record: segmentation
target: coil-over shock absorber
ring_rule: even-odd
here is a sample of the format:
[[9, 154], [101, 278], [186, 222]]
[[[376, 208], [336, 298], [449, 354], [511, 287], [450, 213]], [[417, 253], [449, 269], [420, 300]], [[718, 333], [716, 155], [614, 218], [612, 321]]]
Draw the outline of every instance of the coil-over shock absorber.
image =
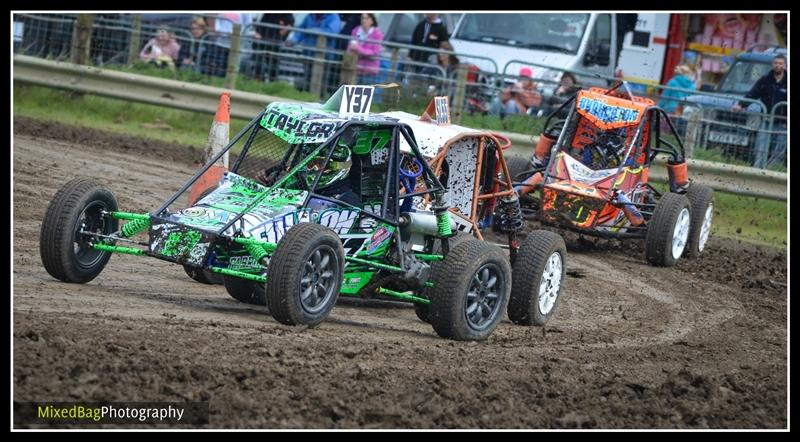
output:
[[148, 229], [150, 226], [150, 218], [142, 218], [140, 219], [135, 219], [128, 222], [122, 227], [121, 234], [122, 237], [127, 238], [131, 237], [143, 231]]
[[514, 194], [500, 198], [494, 212], [494, 219], [493, 230], [500, 233], [507, 234], [514, 233], [522, 231], [524, 224], [518, 195]]

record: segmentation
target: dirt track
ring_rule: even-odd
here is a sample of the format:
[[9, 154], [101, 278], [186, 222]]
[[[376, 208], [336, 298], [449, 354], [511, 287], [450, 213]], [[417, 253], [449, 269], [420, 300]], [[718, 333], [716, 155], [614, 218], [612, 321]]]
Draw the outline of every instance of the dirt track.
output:
[[684, 261], [675, 269], [657, 269], [646, 265], [640, 245], [610, 241], [584, 243], [568, 236], [568, 276], [559, 310], [547, 328], [523, 328], [504, 320], [486, 343], [461, 343], [442, 340], [408, 308], [363, 306], [340, 302], [326, 323], [307, 331], [280, 325], [261, 308], [242, 304], [229, 297], [221, 286], [194, 284], [178, 266], [152, 259], [115, 255], [99, 278], [85, 285], [62, 284], [48, 275], [39, 261], [39, 225], [49, 200], [63, 183], [76, 176], [92, 176], [112, 189], [124, 211], [151, 211], [194, 171], [195, 153], [183, 147], [66, 128], [19, 118], [14, 120], [14, 340], [14, 401], [167, 401], [210, 400], [210, 427], [307, 428], [785, 428], [787, 424], [787, 265], [785, 253], [714, 238], [699, 261]]

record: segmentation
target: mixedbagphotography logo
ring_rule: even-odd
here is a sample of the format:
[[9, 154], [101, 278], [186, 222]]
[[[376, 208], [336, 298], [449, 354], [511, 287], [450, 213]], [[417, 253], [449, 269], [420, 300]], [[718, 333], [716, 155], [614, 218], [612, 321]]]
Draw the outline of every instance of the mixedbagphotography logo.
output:
[[42, 424], [50, 426], [73, 425], [100, 425], [104, 424], [127, 425], [188, 425], [197, 426], [209, 423], [209, 413], [208, 402], [168, 403], [164, 402], [130, 403], [68, 402], [20, 402], [14, 401], [14, 425], [37, 424]]

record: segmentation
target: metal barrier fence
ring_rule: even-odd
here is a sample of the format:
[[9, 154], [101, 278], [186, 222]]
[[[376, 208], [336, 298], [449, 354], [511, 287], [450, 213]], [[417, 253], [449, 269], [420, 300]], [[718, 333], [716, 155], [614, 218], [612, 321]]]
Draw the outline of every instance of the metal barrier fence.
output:
[[[526, 60], [510, 60], [501, 70], [490, 57], [420, 47], [385, 41], [366, 40], [381, 48], [377, 53], [361, 56], [347, 50], [352, 36], [255, 22], [243, 27], [215, 15], [188, 14], [182, 24], [172, 26], [151, 22], [146, 14], [92, 14], [91, 34], [81, 36], [78, 14], [15, 14], [13, 18], [24, 26], [20, 38], [15, 38], [14, 53], [58, 60], [73, 60], [82, 38], [89, 49], [89, 63], [98, 66], [129, 65], [146, 62], [172, 69], [181, 68], [211, 77], [224, 77], [226, 87], [233, 87], [237, 74], [260, 81], [281, 81], [325, 99], [343, 83], [399, 83], [401, 88], [381, 91], [374, 102], [401, 106], [407, 109], [421, 109], [434, 94], [450, 96], [454, 123], [462, 122], [462, 116], [476, 117], [467, 124], [480, 125], [482, 116], [499, 117], [504, 130], [535, 136], [539, 134], [548, 115], [567, 99], [578, 87], [610, 85], [618, 79], [598, 72], [563, 69]], [[651, 98], [669, 112], [681, 136], [685, 136], [688, 156], [763, 168], [786, 169], [786, 117], [774, 114], [788, 104], [780, 103], [769, 111], [759, 102], [714, 93], [682, 90], [660, 85], [629, 83], [636, 95]], [[165, 26], [178, 49], [176, 57], [161, 57], [152, 50], [153, 42]], [[196, 32], [185, 29], [192, 18], [201, 17], [220, 21], [231, 33], [207, 29]], [[277, 32], [284, 28], [295, 41], [300, 33], [308, 44], [288, 45]], [[407, 57], [410, 51], [422, 49], [429, 54], [426, 62], [416, 62]], [[558, 89], [564, 74], [569, 74], [578, 81], [572, 88]], [[531, 88], [523, 89], [528, 80], [519, 75], [521, 67], [532, 67]], [[746, 111], [732, 112], [731, 107], [736, 101], [750, 104]], [[677, 97], [668, 98], [661, 96], [667, 91], [678, 92]], [[477, 64], [491, 69], [478, 70]]]

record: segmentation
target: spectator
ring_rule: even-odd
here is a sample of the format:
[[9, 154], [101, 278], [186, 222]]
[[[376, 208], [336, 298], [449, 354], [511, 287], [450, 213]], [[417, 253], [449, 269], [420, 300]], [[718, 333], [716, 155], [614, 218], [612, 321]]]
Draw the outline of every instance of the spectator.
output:
[[674, 72], [675, 76], [669, 80], [666, 86], [672, 88], [685, 89], [685, 91], [665, 90], [662, 94], [662, 98], [657, 105], [669, 114], [676, 114], [681, 100], [690, 95], [696, 87], [694, 80], [694, 71], [689, 65], [682, 64], [674, 67]]
[[[429, 89], [436, 89], [438, 94], [448, 88], [449, 84], [455, 81], [456, 71], [461, 61], [453, 54], [441, 53], [437, 53], [437, 64], [438, 68], [430, 67], [426, 67], [422, 70], [421, 74], [433, 78], [441, 78], [438, 85], [432, 84]], [[439, 49], [452, 52], [453, 48], [449, 42], [444, 42]], [[445, 76], [442, 78], [442, 74]], [[472, 82], [474, 83], [474, 78]]]
[[[351, 36], [354, 30], [361, 25], [361, 19], [363, 14], [351, 13], [340, 13], [339, 17], [342, 24], [340, 35], [347, 37], [348, 38], [337, 39], [336, 48], [344, 51], [348, 46], [349, 42], [348, 43], [349, 36]], [[373, 25], [377, 27], [377, 24]]]
[[346, 50], [355, 52], [358, 56], [358, 84], [374, 84], [378, 83], [378, 77], [380, 66], [380, 61], [378, 57], [381, 51], [381, 47], [380, 43], [372, 42], [368, 40], [382, 41], [384, 36], [378, 27], [377, 20], [374, 14], [370, 13], [365, 13], [361, 15], [361, 25], [353, 29], [351, 34], [352, 38]]
[[[771, 141], [768, 142], [769, 119], [762, 118], [762, 127], [756, 138], [754, 166], [761, 168], [776, 164], [783, 163], [786, 154], [787, 106], [780, 106], [776, 109], [773, 109], [778, 102], [787, 102], [787, 76], [786, 59], [784, 55], [779, 54], [774, 57], [772, 64], [773, 69], [759, 79], [745, 96], [747, 98], [761, 101], [769, 113], [775, 110]], [[748, 102], [737, 102], [730, 108], [734, 112], [739, 112]], [[770, 144], [775, 144], [773, 153], [769, 156]]]
[[149, 40], [142, 50], [139, 55], [140, 59], [146, 62], [153, 62], [160, 67], [168, 66], [174, 69], [175, 65], [175, 61], [178, 57], [180, 46], [165, 28], [159, 28], [155, 37]]
[[494, 99], [491, 106], [490, 113], [504, 117], [505, 115], [530, 113], [537, 110], [541, 106], [542, 98], [541, 94], [536, 90], [536, 86], [532, 79], [533, 74], [532, 69], [525, 67], [520, 70], [520, 77], [522, 77], [513, 87], [504, 89], [500, 97]]
[[[318, 14], [308, 14], [303, 21], [298, 27], [302, 29], [306, 29], [333, 34], [337, 34], [341, 31], [342, 24], [338, 14]], [[314, 57], [316, 52], [315, 48], [317, 43], [317, 35], [299, 31], [295, 31], [293, 35], [289, 37], [286, 42], [287, 47], [299, 44], [304, 47], [304, 55], [308, 57]], [[323, 84], [327, 86], [324, 90], [329, 90], [337, 88], [339, 84], [332, 84], [333, 75], [332, 70], [333, 66], [326, 65], [324, 70], [327, 75], [323, 75]], [[334, 60], [336, 57], [335, 49], [336, 43], [336, 38], [327, 38], [325, 56], [325, 60]], [[309, 90], [313, 61], [306, 61], [304, 84], [301, 88], [304, 90]]]
[[[417, 25], [413, 32], [411, 44], [415, 46], [424, 46], [435, 49], [439, 49], [444, 42], [449, 42], [449, 34], [446, 25], [438, 16], [438, 14], [426, 14], [426, 18]], [[418, 63], [429, 63], [432, 52], [423, 50], [414, 49], [409, 52], [409, 59]], [[412, 66], [412, 71], [419, 72], [422, 70], [423, 66]]]
[[234, 23], [241, 25], [242, 29], [252, 22], [251, 14], [231, 13], [222, 13], [208, 18], [209, 27], [214, 30], [214, 38], [206, 44], [207, 63], [204, 69], [204, 73], [215, 76], [225, 77], [227, 71], [230, 46], [230, 36], [233, 32]]
[[[576, 93], [579, 89], [576, 78], [570, 72], [564, 72], [561, 77], [559, 85], [551, 96], [546, 101], [548, 114], [554, 111]], [[558, 116], [558, 118], [565, 118], [570, 108], [564, 108]]]
[[265, 73], [267, 81], [274, 81], [277, 79], [279, 58], [276, 54], [281, 49], [279, 45], [285, 42], [290, 32], [289, 27], [293, 27], [295, 22], [293, 13], [286, 13], [270, 14], [264, 13], [260, 18], [258, 22], [264, 25], [268, 25], [283, 26], [280, 29], [272, 27], [262, 26], [258, 27], [254, 37], [258, 42], [253, 44], [253, 50], [256, 51], [254, 71], [255, 77], [261, 79]]
[[181, 46], [178, 58], [180, 62], [181, 67], [193, 68], [201, 64], [203, 60], [203, 53], [205, 48], [202, 48], [200, 44], [201, 39], [206, 35], [207, 29], [207, 25], [205, 21], [201, 16], [193, 20], [190, 27], [190, 31], [192, 36], [192, 41], [188, 44], [183, 44]]
[[[298, 27], [301, 29], [306, 29], [333, 34], [338, 34], [342, 26], [341, 20], [337, 14], [308, 14], [303, 21]], [[315, 48], [317, 43], [317, 35], [297, 31], [285, 42], [289, 46], [299, 44], [307, 48]], [[326, 42], [328, 50], [335, 48], [336, 40], [330, 37]], [[311, 50], [307, 50], [311, 54]]]

